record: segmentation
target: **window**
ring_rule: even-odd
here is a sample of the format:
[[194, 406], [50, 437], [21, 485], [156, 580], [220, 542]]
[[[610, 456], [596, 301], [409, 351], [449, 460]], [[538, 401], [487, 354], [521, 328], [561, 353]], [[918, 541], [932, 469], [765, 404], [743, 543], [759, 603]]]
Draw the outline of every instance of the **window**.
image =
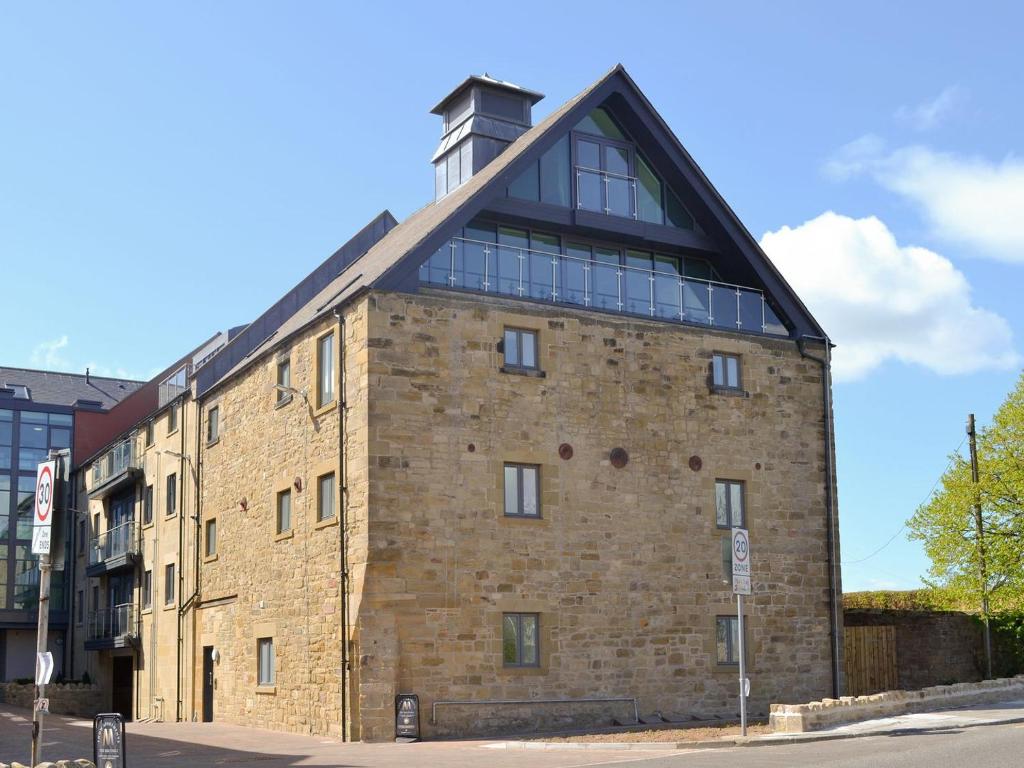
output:
[[503, 635], [502, 639], [503, 655], [503, 664], [507, 667], [534, 667], [539, 666], [539, 614], [531, 613], [505, 613], [503, 617]]
[[166, 507], [165, 514], [170, 517], [176, 513], [176, 493], [177, 489], [176, 478], [176, 473], [172, 473], [166, 477]]
[[290, 365], [290, 359], [285, 359], [277, 362], [277, 369], [276, 378], [278, 387], [277, 391], [276, 402], [279, 406], [292, 400], [292, 393], [285, 388], [291, 388]]
[[324, 407], [334, 401], [334, 332], [321, 336], [317, 343], [317, 407]]
[[91, 604], [92, 610], [96, 611], [100, 610], [100, 595], [99, 586], [92, 586], [92, 597]]
[[219, 439], [219, 406], [214, 406], [209, 409], [207, 415], [207, 445], [214, 443]]
[[257, 640], [258, 650], [258, 664], [257, 677], [258, 685], [263, 686], [271, 686], [275, 685], [276, 679], [276, 674], [275, 670], [276, 664], [274, 645], [272, 638], [260, 638]]
[[537, 331], [507, 328], [504, 332], [503, 345], [505, 367], [530, 370], [539, 370], [537, 355]]
[[80, 626], [83, 622], [83, 616], [84, 610], [83, 606], [84, 600], [84, 591], [79, 589], [77, 593], [76, 610], [76, 623]]
[[173, 405], [168, 411], [168, 428], [167, 430], [168, 434], [172, 433], [178, 429], [178, 405]]
[[333, 518], [335, 514], [335, 477], [334, 472], [318, 477], [317, 512], [317, 522]]
[[745, 523], [744, 496], [743, 482], [727, 480], [716, 480], [716, 523], [718, 528], [744, 527]]
[[153, 423], [150, 420], [145, 426], [145, 446], [149, 447], [153, 445], [154, 437]]
[[741, 386], [740, 367], [740, 358], [736, 355], [714, 353], [712, 360], [712, 381], [715, 388], [739, 390]]
[[[721, 664], [738, 665], [739, 661], [739, 641], [738, 620], [737, 616], [718, 616], [716, 620], [717, 663]], [[745, 657], [749, 659], [749, 654]]]
[[165, 565], [164, 603], [165, 606], [170, 606], [174, 604], [175, 600], [175, 563]]
[[539, 465], [513, 464], [504, 464], [504, 508], [506, 516], [527, 517], [540, 517]]
[[146, 486], [143, 495], [143, 500], [142, 517], [143, 525], [150, 525], [153, 521], [153, 486], [151, 484]]
[[205, 556], [209, 558], [217, 554], [217, 523], [216, 519], [211, 519], [206, 521], [205, 526]]
[[291, 493], [290, 488], [277, 493], [276, 507], [277, 533], [279, 534], [287, 532], [291, 529]]
[[144, 609], [148, 609], [152, 607], [152, 570], [146, 570], [143, 575], [142, 590], [142, 606]]

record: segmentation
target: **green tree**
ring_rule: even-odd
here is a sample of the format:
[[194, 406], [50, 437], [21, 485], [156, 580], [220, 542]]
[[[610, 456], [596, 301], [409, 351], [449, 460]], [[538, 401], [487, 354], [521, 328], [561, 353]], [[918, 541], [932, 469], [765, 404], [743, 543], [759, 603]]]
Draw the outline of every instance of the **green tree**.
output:
[[[910, 539], [922, 541], [931, 561], [929, 585], [943, 589], [952, 601], [980, 608], [988, 596], [991, 612], [1020, 608], [1024, 603], [1024, 380], [1023, 376], [996, 413], [990, 426], [978, 432], [977, 443], [979, 482], [973, 483], [970, 461], [958, 455], [951, 456], [951, 465], [942, 478], [940, 490], [916, 511], [908, 523]], [[980, 504], [983, 535], [978, 538], [975, 515], [975, 504]]]

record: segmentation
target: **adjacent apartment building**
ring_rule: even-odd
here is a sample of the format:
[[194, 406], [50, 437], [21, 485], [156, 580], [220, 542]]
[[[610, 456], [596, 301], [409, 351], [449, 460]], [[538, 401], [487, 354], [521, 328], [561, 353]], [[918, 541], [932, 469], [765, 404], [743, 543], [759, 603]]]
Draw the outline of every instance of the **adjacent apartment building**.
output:
[[[467, 78], [437, 105], [443, 137], [433, 157], [436, 198], [400, 224], [386, 211], [200, 365], [184, 366], [178, 394], [106, 446], [78, 471], [96, 542], [79, 559], [84, 578], [94, 578], [87, 631], [77, 661], [111, 690], [112, 704], [131, 716], [230, 722], [365, 740], [393, 738], [397, 693], [419, 695], [424, 735], [470, 734], [632, 719], [635, 711], [727, 716], [737, 712], [738, 634], [729, 574], [729, 528], [743, 525], [751, 532], [754, 593], [747, 603], [746, 646], [753, 712], [782, 699], [808, 700], [841, 692], [838, 550], [827, 336], [621, 65], [534, 125], [531, 111], [542, 95], [487, 76]], [[123, 557], [105, 544], [119, 535], [130, 543]]]

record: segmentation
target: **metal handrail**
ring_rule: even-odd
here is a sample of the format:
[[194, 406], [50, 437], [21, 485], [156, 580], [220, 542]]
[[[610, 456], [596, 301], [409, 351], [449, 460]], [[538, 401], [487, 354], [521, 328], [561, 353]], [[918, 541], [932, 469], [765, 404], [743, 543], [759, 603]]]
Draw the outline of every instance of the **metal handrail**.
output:
[[626, 180], [637, 181], [639, 177], [634, 177], [629, 175], [605, 170], [592, 168], [580, 165], [574, 166], [578, 170], [621, 178]]
[[107, 451], [95, 460], [92, 465], [92, 487], [95, 488], [103, 484], [108, 480], [131, 468], [137, 467], [141, 457], [141, 451], [137, 443], [139, 435], [133, 435], [116, 443]]
[[89, 564], [93, 565], [123, 554], [138, 551], [138, 542], [136, 538], [136, 520], [129, 520], [102, 533], [92, 538], [89, 557]]
[[133, 636], [135, 632], [135, 605], [131, 603], [122, 603], [109, 608], [97, 609], [90, 612], [89, 617], [89, 639], [105, 639], [126, 636]]

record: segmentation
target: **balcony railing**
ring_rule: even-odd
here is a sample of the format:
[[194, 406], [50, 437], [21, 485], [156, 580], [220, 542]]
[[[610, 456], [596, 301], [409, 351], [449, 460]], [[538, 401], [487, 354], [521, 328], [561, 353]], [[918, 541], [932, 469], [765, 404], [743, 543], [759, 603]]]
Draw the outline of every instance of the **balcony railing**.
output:
[[126, 603], [109, 608], [90, 611], [88, 619], [88, 640], [102, 640], [132, 637], [137, 634], [135, 605], [131, 603]]
[[637, 219], [637, 178], [626, 175], [579, 166], [575, 166], [576, 178], [577, 205], [580, 209], [601, 212], [605, 214]]
[[134, 436], [119, 442], [92, 464], [92, 489], [98, 488], [111, 479], [130, 469], [139, 467], [141, 460], [141, 451], [138, 436]]
[[601, 310], [719, 328], [784, 336], [788, 336], [788, 331], [768, 304], [760, 290], [680, 275], [666, 265], [665, 271], [647, 269], [612, 263], [520, 247], [463, 238], [453, 238], [420, 268], [421, 282], [456, 288], [587, 307]]
[[95, 565], [123, 555], [139, 553], [139, 544], [137, 536], [137, 522], [132, 520], [116, 526], [92, 538], [89, 553], [89, 565]]

